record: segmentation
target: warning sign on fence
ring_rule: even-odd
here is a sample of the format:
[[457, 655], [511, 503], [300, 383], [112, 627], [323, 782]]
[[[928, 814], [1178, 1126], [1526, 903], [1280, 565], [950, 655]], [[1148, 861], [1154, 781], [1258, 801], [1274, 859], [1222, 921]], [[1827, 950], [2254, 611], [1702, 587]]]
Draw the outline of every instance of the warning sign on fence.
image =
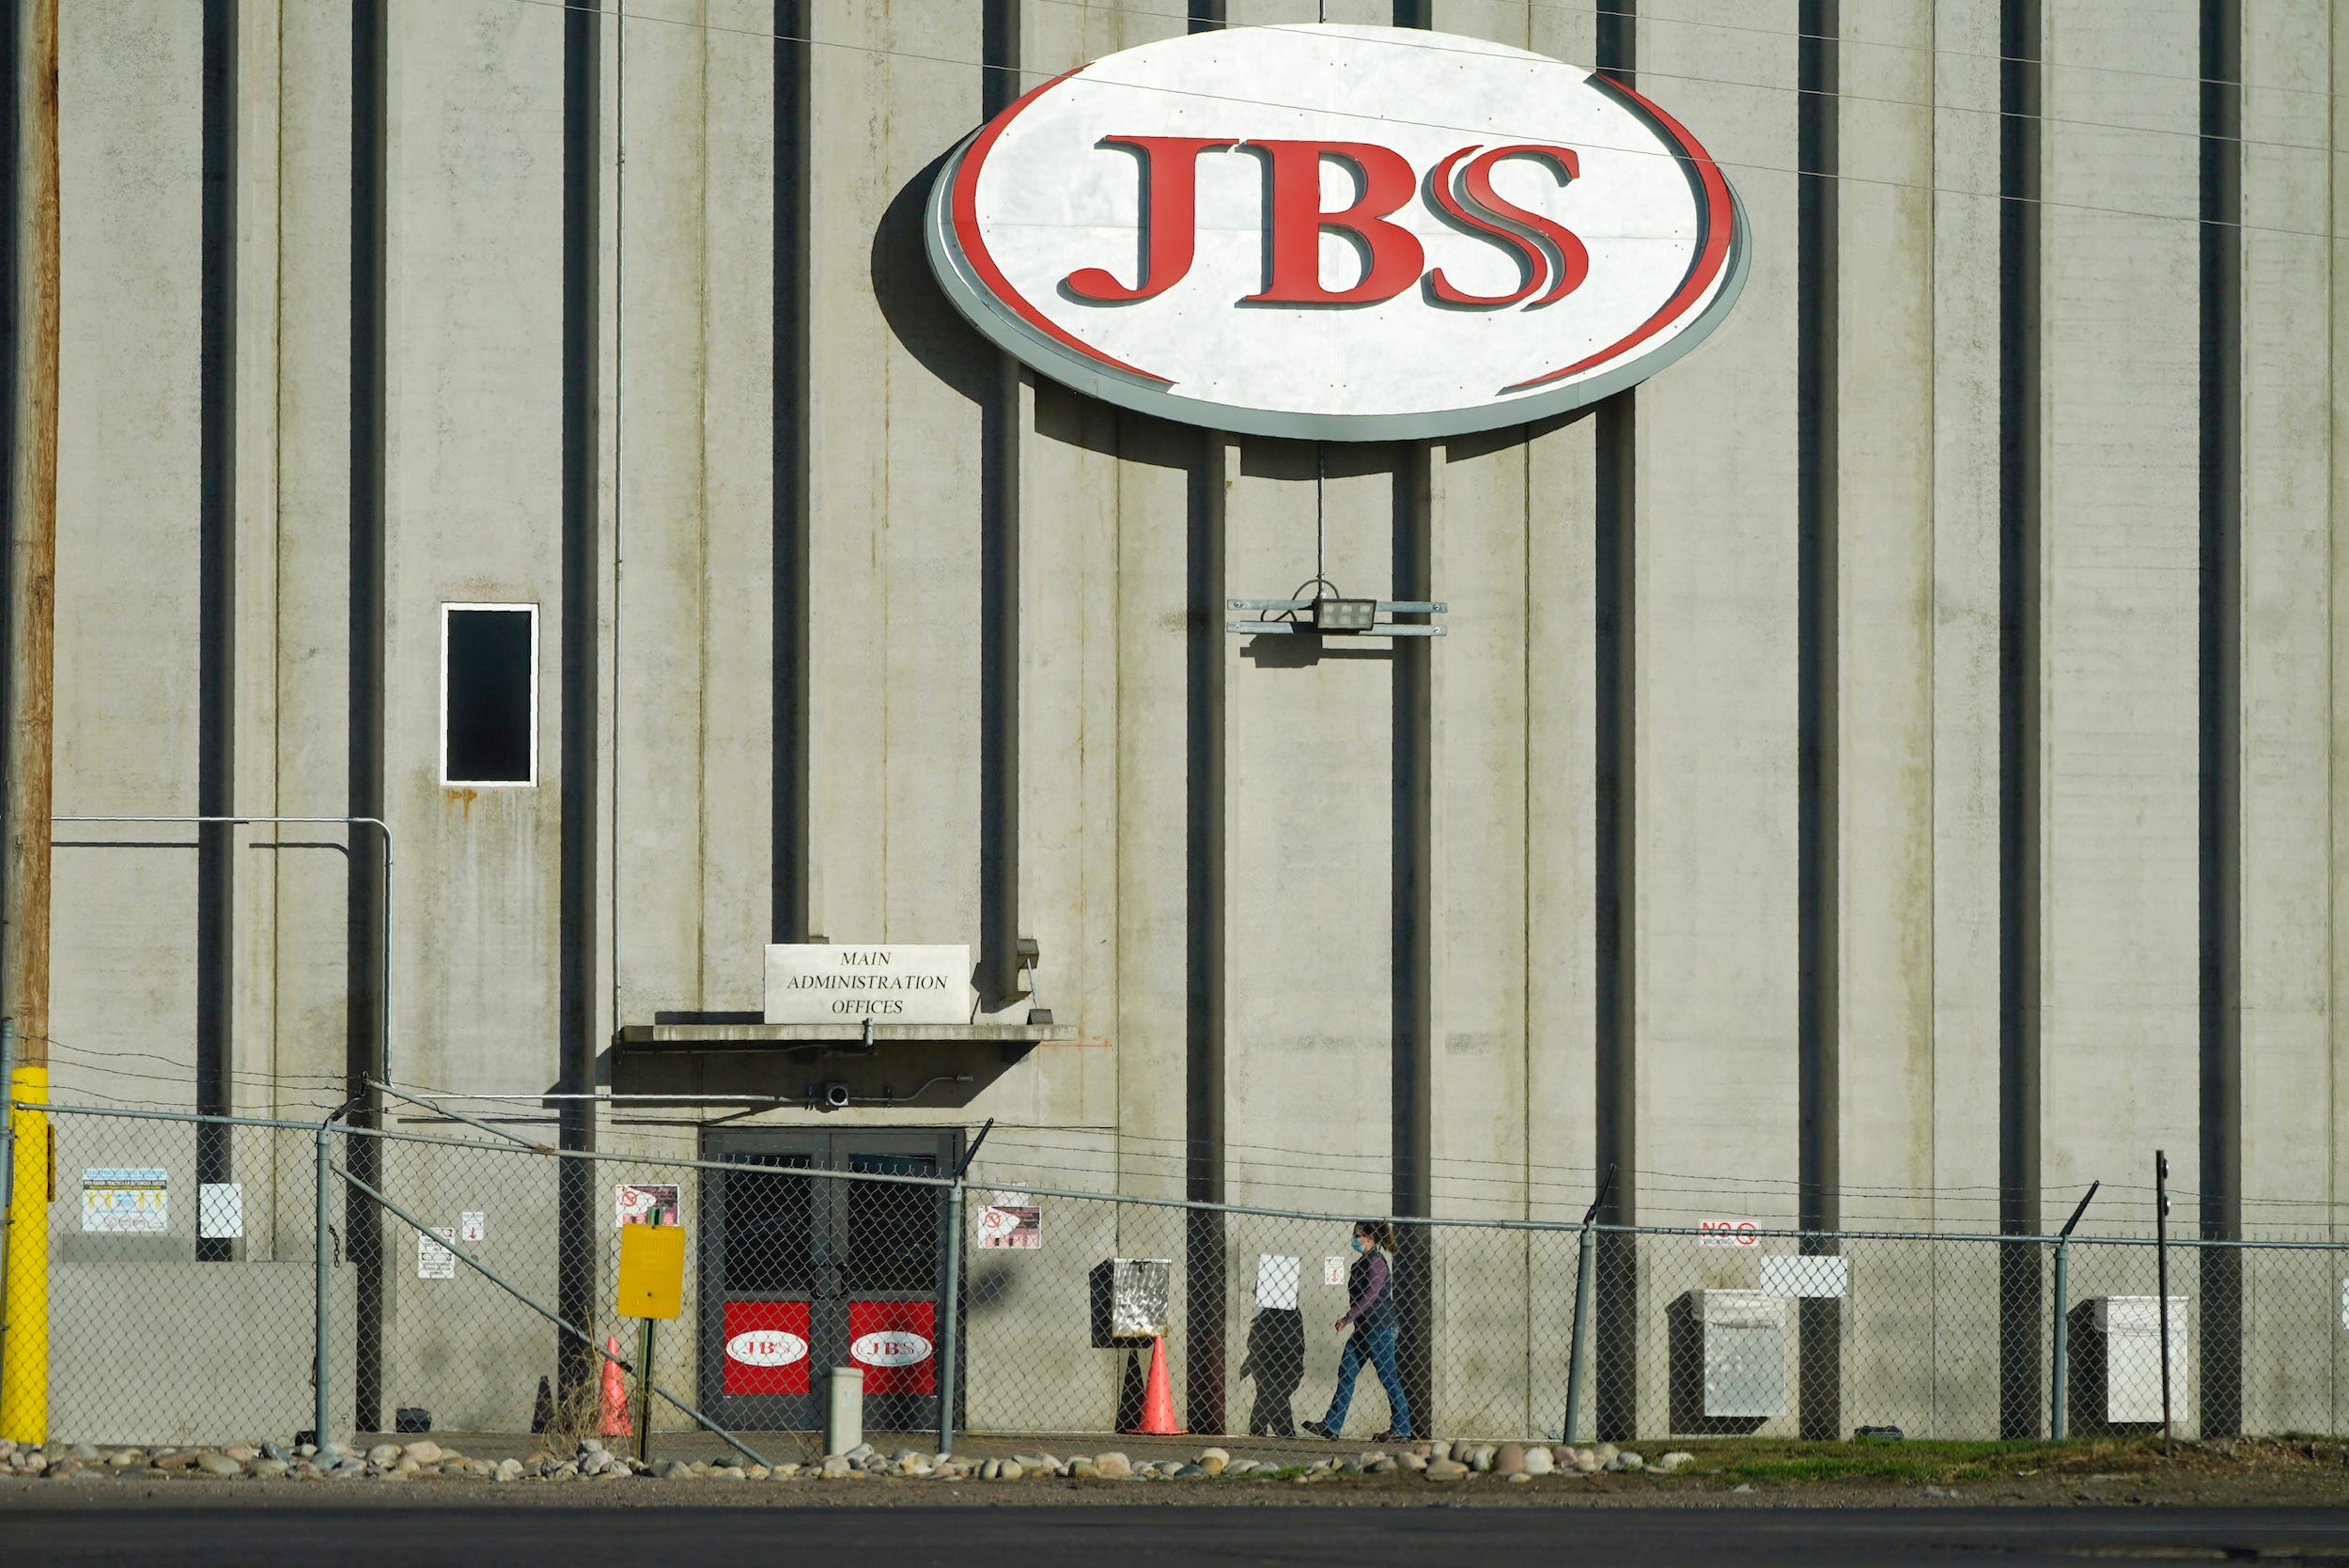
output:
[[1761, 1238], [1757, 1223], [1751, 1219], [1736, 1218], [1703, 1219], [1699, 1221], [1699, 1245], [1708, 1247], [1739, 1248], [1750, 1249], [1759, 1247]]
[[115, 1234], [165, 1234], [168, 1229], [168, 1171], [163, 1168], [85, 1168], [82, 1172], [82, 1230], [86, 1233]]

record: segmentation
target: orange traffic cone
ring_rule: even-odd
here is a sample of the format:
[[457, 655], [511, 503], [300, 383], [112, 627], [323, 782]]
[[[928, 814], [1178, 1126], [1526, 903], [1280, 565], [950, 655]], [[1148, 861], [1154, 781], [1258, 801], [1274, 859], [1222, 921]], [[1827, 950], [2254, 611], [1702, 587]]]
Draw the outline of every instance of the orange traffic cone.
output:
[[625, 1388], [620, 1366], [616, 1358], [617, 1349], [615, 1337], [607, 1336], [607, 1357], [604, 1360], [600, 1393], [599, 1432], [603, 1437], [632, 1436]]
[[1165, 1436], [1182, 1435], [1184, 1430], [1175, 1421], [1164, 1352], [1163, 1336], [1154, 1338], [1153, 1353], [1146, 1383], [1141, 1421], [1135, 1430], [1140, 1435]]

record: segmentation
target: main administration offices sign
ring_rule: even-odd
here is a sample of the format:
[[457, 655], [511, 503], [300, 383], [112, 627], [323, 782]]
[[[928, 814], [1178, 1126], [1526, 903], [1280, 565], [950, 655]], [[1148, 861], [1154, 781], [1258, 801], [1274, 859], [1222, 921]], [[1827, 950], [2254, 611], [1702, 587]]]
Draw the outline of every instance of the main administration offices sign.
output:
[[1723, 173], [1691, 133], [1662, 108], [1610, 79], [1517, 49], [1429, 31], [1317, 24], [1241, 28], [1190, 35], [1110, 55], [1034, 88], [973, 134], [944, 163], [928, 198], [927, 249], [945, 293], [980, 330], [1024, 362], [1068, 385], [1134, 410], [1237, 432], [1344, 441], [1428, 437], [1501, 427], [1567, 411], [1635, 383], [1697, 345], [1732, 306], [1747, 270], [1743, 215]]

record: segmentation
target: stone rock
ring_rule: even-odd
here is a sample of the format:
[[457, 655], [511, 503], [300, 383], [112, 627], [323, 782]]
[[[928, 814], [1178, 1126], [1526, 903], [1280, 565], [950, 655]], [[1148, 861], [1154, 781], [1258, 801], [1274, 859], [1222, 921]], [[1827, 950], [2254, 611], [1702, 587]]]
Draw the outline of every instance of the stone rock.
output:
[[1201, 1481], [1211, 1479], [1214, 1473], [1196, 1464], [1185, 1464], [1176, 1467], [1171, 1479]]
[[1466, 1461], [1470, 1468], [1479, 1473], [1487, 1473], [1493, 1469], [1496, 1451], [1491, 1445], [1479, 1445], [1471, 1450]]
[[[95, 1463], [101, 1457], [100, 1450], [89, 1442], [74, 1444], [70, 1451], [72, 1456], [80, 1460], [86, 1465]], [[249, 1451], [245, 1457], [251, 1457]]]
[[403, 1477], [415, 1475], [425, 1467], [412, 1459], [403, 1456], [393, 1466], [388, 1473]]
[[1695, 1454], [1687, 1451], [1672, 1451], [1662, 1455], [1653, 1468], [1659, 1473], [1671, 1474], [1694, 1462]]
[[[48, 1479], [56, 1480], [69, 1479], [86, 1468], [81, 1461], [70, 1452], [47, 1461], [43, 1473]], [[232, 1473], [241, 1473], [241, 1467], [232, 1467]]]
[[1017, 1453], [1011, 1456], [1012, 1462], [1018, 1465], [1024, 1474], [1057, 1468], [1057, 1461], [1048, 1454], [1034, 1453]]
[[1398, 1457], [1396, 1462], [1401, 1469], [1408, 1472], [1423, 1472], [1433, 1461], [1419, 1453], [1408, 1452]]
[[593, 1437], [581, 1438], [577, 1446], [576, 1454], [581, 1457], [606, 1452], [604, 1443]]
[[870, 1457], [875, 1452], [869, 1444], [860, 1443], [844, 1456], [851, 1460], [857, 1460]]
[[1134, 1473], [1134, 1468], [1128, 1455], [1121, 1452], [1112, 1451], [1096, 1455], [1093, 1462], [1097, 1474], [1104, 1479], [1118, 1480], [1130, 1478]]
[[728, 1465], [713, 1468], [709, 1473], [715, 1478], [736, 1481], [747, 1480], [747, 1471], [740, 1467]]
[[1601, 1465], [1610, 1462], [1617, 1457], [1620, 1452], [1615, 1444], [1609, 1442], [1602, 1442], [1594, 1446], [1591, 1452]]
[[19, 1445], [13, 1439], [0, 1439], [0, 1460], [12, 1459], [18, 1451]]
[[1468, 1466], [1457, 1461], [1446, 1459], [1429, 1461], [1423, 1473], [1428, 1482], [1454, 1482], [1465, 1480], [1470, 1472]]
[[1594, 1451], [1578, 1451], [1574, 1463], [1576, 1470], [1582, 1474], [1593, 1474], [1605, 1467]]
[[349, 1446], [339, 1441], [329, 1441], [319, 1446], [312, 1456], [322, 1463], [337, 1463], [350, 1456], [351, 1452]]
[[1210, 1447], [1201, 1451], [1192, 1463], [1211, 1475], [1221, 1475], [1227, 1470], [1231, 1463], [1231, 1457], [1227, 1451], [1220, 1447]]
[[996, 1478], [1008, 1481], [1020, 1479], [1026, 1472], [1026, 1467], [1017, 1458], [1001, 1460], [999, 1464]]
[[377, 1445], [366, 1451], [366, 1457], [368, 1463], [387, 1468], [396, 1464], [401, 1452], [397, 1445], [385, 1443]]
[[107, 1467], [118, 1470], [143, 1464], [143, 1457], [136, 1450], [125, 1450], [108, 1456], [104, 1462]]
[[260, 1445], [259, 1453], [262, 1458], [283, 1461], [290, 1461], [295, 1455], [284, 1446], [272, 1441], [265, 1441]]
[[500, 1462], [496, 1468], [496, 1479], [502, 1482], [510, 1482], [519, 1480], [523, 1472], [523, 1466], [520, 1460], [510, 1457]]
[[285, 1476], [290, 1467], [287, 1460], [273, 1458], [263, 1458], [256, 1461], [252, 1467], [252, 1474], [257, 1478], [266, 1479], [275, 1479]]
[[407, 1444], [402, 1451], [403, 1457], [415, 1461], [420, 1466], [427, 1466], [438, 1463], [444, 1457], [443, 1452], [438, 1444], [429, 1440], [420, 1440]]
[[1394, 1473], [1400, 1468], [1398, 1461], [1391, 1457], [1382, 1456], [1362, 1467], [1363, 1473], [1382, 1475]]
[[206, 1453], [199, 1456], [195, 1467], [203, 1473], [214, 1476], [235, 1476], [242, 1474], [243, 1467], [240, 1462], [225, 1453]]
[[832, 1455], [822, 1460], [821, 1472], [824, 1479], [834, 1480], [845, 1478], [853, 1472], [853, 1467], [845, 1456]]
[[1731, 1489], [1733, 1494], [1740, 1495], [1752, 1493], [1753, 1487], [1749, 1483], [1742, 1483]]
[[180, 1472], [193, 1471], [203, 1455], [202, 1451], [187, 1450], [161, 1453], [152, 1461], [153, 1468], [168, 1472]]
[[1066, 1473], [1075, 1479], [1087, 1479], [1097, 1478], [1099, 1471], [1093, 1460], [1081, 1456], [1070, 1461]]
[[1643, 1455], [1632, 1451], [1624, 1451], [1617, 1455], [1617, 1463], [1623, 1471], [1637, 1471], [1644, 1468]]
[[1513, 1483], [1531, 1483], [1533, 1478], [1522, 1469], [1503, 1474], [1501, 1478], [1504, 1482]]
[[1549, 1449], [1540, 1445], [1529, 1445], [1523, 1452], [1522, 1472], [1532, 1476], [1546, 1476], [1553, 1473], [1556, 1467], [1555, 1460]]
[[242, 1465], [250, 1462], [258, 1457], [258, 1452], [251, 1446], [239, 1444], [226, 1447], [220, 1451], [223, 1455]]
[[1527, 1454], [1525, 1447], [1519, 1443], [1510, 1442], [1500, 1445], [1495, 1451], [1491, 1465], [1492, 1471], [1504, 1475], [1521, 1474], [1527, 1470]]

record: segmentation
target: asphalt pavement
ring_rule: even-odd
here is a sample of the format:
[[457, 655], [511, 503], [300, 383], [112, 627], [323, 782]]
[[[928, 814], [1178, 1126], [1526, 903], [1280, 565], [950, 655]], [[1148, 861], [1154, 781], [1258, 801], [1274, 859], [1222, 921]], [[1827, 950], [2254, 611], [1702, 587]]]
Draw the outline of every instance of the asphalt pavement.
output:
[[1858, 1510], [1484, 1507], [1451, 1502], [1376, 1507], [852, 1508], [241, 1505], [0, 1509], [0, 1564], [71, 1568], [88, 1564], [196, 1565], [288, 1562], [350, 1568], [552, 1563], [596, 1568], [788, 1562], [913, 1568], [1045, 1568], [1065, 1562], [1149, 1568], [1206, 1564], [1509, 1568], [1588, 1564], [1833, 1568], [1906, 1563], [2035, 1565], [2259, 1560], [2349, 1564], [2349, 1510], [2021, 1509], [1886, 1508]]

